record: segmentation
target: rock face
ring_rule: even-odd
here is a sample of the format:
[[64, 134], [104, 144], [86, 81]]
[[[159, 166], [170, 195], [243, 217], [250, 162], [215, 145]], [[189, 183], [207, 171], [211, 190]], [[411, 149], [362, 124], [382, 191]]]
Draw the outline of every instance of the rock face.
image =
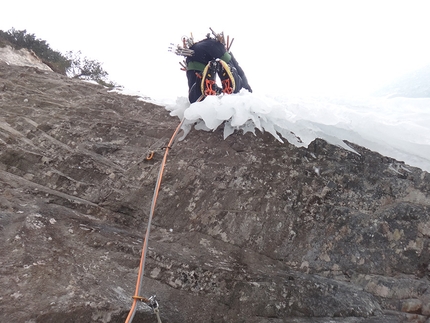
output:
[[[253, 323], [284, 322], [306, 323], [350, 322], [430, 322], [430, 174], [352, 144], [358, 155], [315, 139], [307, 149], [279, 143], [269, 134], [234, 134], [223, 141], [222, 131], [206, 132], [193, 130], [183, 141], [177, 141], [169, 154], [153, 221], [141, 297], [157, 294], [162, 322], [249, 322]], [[179, 122], [162, 107], [127, 96], [109, 92], [104, 88], [31, 67], [9, 66], [0, 62], [0, 322], [124, 322], [131, 305], [145, 230], [155, 183], [165, 146]], [[135, 322], [157, 322], [151, 309], [142, 303], [135, 318]], [[153, 159], [146, 158], [150, 150], [155, 151]]]

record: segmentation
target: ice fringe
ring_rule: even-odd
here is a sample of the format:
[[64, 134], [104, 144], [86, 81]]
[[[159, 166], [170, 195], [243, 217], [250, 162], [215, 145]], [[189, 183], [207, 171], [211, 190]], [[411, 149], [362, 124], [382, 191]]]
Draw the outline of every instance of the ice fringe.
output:
[[231, 135], [236, 131], [242, 131], [244, 134], [251, 131], [255, 136], [256, 128], [261, 132], [268, 132], [281, 143], [285, 140], [294, 145], [300, 147], [307, 147], [309, 143], [317, 137], [339, 146], [350, 151], [356, 152], [344, 142], [335, 136], [330, 134], [330, 130], [334, 126], [324, 127], [325, 125], [310, 121], [296, 122], [296, 115], [287, 109], [286, 105], [268, 97], [262, 97], [249, 92], [243, 89], [240, 93], [230, 95], [212, 96], [206, 97], [203, 101], [190, 104], [187, 98], [183, 97], [178, 98], [175, 104], [165, 106], [172, 116], [176, 116], [180, 119], [185, 118], [182, 128], [184, 132], [180, 139], [183, 140], [188, 134], [194, 125], [196, 130], [213, 131], [224, 123], [224, 139]]

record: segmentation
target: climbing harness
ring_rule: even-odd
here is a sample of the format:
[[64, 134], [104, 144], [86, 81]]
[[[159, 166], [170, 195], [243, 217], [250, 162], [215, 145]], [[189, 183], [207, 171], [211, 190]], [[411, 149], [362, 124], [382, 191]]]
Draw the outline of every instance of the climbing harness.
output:
[[157, 316], [158, 323], [162, 323], [160, 318], [158, 302], [155, 300], [155, 296], [152, 296], [148, 299], [144, 297], [140, 296], [143, 279], [148, 246], [148, 243], [151, 225], [157, 199], [166, 162], [168, 153], [171, 148], [176, 137], [185, 119], [182, 119], [173, 134], [165, 150], [164, 156], [161, 164], [156, 183], [151, 204], [150, 212], [145, 236], [142, 250], [138, 274], [135, 291], [133, 298], [133, 302], [131, 308], [127, 317], [125, 323], [131, 323], [133, 319], [135, 314], [138, 301], [142, 301], [149, 305], [154, 311]]

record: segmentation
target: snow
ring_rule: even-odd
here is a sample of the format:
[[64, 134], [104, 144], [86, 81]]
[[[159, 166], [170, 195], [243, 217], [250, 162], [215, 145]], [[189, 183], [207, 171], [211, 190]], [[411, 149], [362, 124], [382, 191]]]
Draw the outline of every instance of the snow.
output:
[[0, 61], [4, 61], [7, 65], [26, 66], [35, 67], [47, 71], [52, 71], [52, 69], [42, 62], [35, 54], [28, 50], [23, 48], [19, 50], [14, 49], [8, 45], [4, 47], [0, 47]]
[[212, 131], [220, 127], [224, 127], [224, 139], [236, 131], [242, 133], [253, 132], [256, 136], [260, 132], [268, 132], [279, 141], [286, 141], [299, 147], [307, 147], [314, 139], [319, 138], [348, 150], [355, 151], [344, 142], [344, 139], [410, 165], [430, 172], [430, 99], [389, 98], [335, 99], [331, 98], [274, 96], [253, 93], [243, 90], [239, 93], [231, 95], [211, 96], [200, 102], [190, 104], [186, 97], [178, 97], [175, 102], [165, 105], [170, 114], [184, 120], [182, 140], [193, 128], [197, 130]]

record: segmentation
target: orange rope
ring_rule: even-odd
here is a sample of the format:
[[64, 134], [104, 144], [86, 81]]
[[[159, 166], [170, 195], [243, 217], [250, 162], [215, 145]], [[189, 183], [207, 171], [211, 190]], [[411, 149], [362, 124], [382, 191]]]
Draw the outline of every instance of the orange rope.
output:
[[172, 144], [182, 125], [184, 121], [184, 118], [177, 127], [170, 140], [166, 148], [162, 162], [160, 168], [157, 180], [152, 201], [148, 223], [143, 245], [138, 274], [135, 291], [135, 295], [133, 297], [133, 302], [131, 308], [127, 317], [125, 323], [131, 323], [134, 317], [137, 305], [137, 302], [142, 298], [140, 296], [143, 278], [146, 259], [146, 255], [148, 246], [148, 242], [150, 231], [151, 224], [160, 187], [163, 173], [167, 158], [168, 153], [171, 148]]

